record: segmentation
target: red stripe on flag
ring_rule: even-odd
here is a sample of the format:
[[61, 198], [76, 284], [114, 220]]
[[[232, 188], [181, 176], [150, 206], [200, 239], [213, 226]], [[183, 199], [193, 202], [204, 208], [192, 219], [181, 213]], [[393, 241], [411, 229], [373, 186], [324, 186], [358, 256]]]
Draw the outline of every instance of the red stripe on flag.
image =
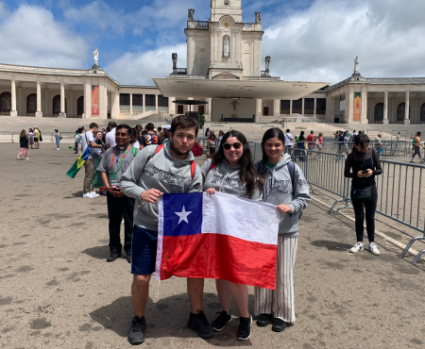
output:
[[196, 278], [224, 279], [235, 283], [261, 287], [271, 289], [275, 288], [277, 249], [276, 245], [251, 242], [226, 235], [208, 233], [189, 236], [170, 237], [164, 236], [161, 266], [161, 281], [174, 276]]

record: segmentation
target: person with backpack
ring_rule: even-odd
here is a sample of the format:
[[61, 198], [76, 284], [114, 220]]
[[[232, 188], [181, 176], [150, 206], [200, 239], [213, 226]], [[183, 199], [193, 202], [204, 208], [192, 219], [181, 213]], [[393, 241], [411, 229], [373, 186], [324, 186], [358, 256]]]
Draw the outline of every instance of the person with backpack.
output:
[[264, 184], [263, 188], [264, 202], [269, 203], [276, 206], [282, 216], [278, 234], [278, 250], [276, 270], [276, 289], [272, 290], [255, 287], [255, 315], [257, 315], [257, 326], [264, 327], [272, 323], [272, 330], [279, 333], [286, 329], [286, 323], [292, 323], [296, 320], [294, 304], [294, 289], [293, 280], [298, 241], [299, 220], [311, 199], [307, 182], [300, 168], [293, 162], [288, 154], [284, 154], [285, 136], [279, 128], [272, 128], [265, 132], [262, 141], [263, 159], [256, 164], [260, 174], [261, 180]]
[[[239, 131], [232, 130], [226, 133], [223, 138], [218, 151], [213, 158], [206, 161], [201, 168], [204, 179], [204, 191], [212, 195], [217, 191], [252, 200], [262, 200], [262, 192], [258, 182], [259, 178], [246, 137]], [[237, 334], [237, 340], [247, 340], [251, 334], [251, 326], [252, 318], [248, 309], [248, 290], [247, 286], [238, 284], [225, 280], [216, 280], [216, 286], [218, 295], [222, 309], [219, 316], [213, 321], [212, 326], [215, 331], [221, 331], [231, 319], [230, 311], [231, 303], [231, 298], [233, 298], [238, 308], [240, 316], [239, 328]]]
[[122, 124], [115, 128], [115, 138], [114, 142], [115, 146], [110, 148], [105, 152], [101, 161], [97, 169], [101, 174], [104, 185], [107, 191], [107, 202], [109, 222], [109, 243], [110, 253], [106, 262], [112, 262], [122, 256], [122, 246], [120, 238], [121, 223], [124, 218], [125, 231], [124, 240], [124, 250], [127, 256], [127, 261], [131, 264], [131, 248], [133, 225], [133, 215], [135, 199], [125, 196], [121, 190], [119, 184], [121, 178], [139, 152], [139, 150], [131, 145], [131, 127], [125, 124]]
[[[154, 145], [145, 147], [134, 160], [121, 178], [120, 187], [125, 196], [137, 199], [134, 218], [131, 271], [133, 275], [132, 294], [133, 307], [135, 315], [132, 321], [128, 337], [129, 342], [134, 345], [144, 343], [146, 326], [145, 311], [149, 295], [149, 285], [152, 274], [155, 270], [157, 253], [159, 212], [158, 199], [165, 193], [173, 194], [202, 192], [202, 174], [195, 162], [195, 158], [191, 152], [198, 133], [198, 122], [186, 115], [179, 115], [172, 120], [170, 135], [170, 141], [165, 145]], [[200, 337], [205, 339], [213, 337], [214, 333], [202, 309], [204, 279], [198, 278], [187, 278], [187, 286], [191, 309], [187, 327], [196, 332]]]

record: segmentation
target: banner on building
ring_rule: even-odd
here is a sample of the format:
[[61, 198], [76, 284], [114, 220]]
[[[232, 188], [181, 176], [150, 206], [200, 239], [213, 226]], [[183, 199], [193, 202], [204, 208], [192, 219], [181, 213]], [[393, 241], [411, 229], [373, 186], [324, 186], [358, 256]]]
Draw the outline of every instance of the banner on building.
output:
[[354, 93], [354, 108], [353, 121], [360, 121], [361, 119], [361, 109], [362, 103], [361, 98], [361, 94], [359, 91], [358, 93]]
[[99, 115], [99, 85], [92, 85], [92, 94], [91, 98], [92, 102], [92, 115]]

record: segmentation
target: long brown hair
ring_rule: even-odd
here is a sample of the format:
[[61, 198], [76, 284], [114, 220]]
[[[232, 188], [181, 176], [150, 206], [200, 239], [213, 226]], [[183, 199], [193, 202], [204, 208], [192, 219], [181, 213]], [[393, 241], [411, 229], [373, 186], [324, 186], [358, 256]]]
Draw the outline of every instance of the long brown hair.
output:
[[27, 134], [26, 130], [24, 129], [23, 128], [20, 134], [20, 139], [24, 138]]

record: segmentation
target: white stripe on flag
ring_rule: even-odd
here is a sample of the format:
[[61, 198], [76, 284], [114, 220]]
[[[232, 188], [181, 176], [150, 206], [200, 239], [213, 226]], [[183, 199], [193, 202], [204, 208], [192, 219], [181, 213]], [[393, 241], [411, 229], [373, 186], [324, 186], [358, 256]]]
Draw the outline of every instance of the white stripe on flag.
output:
[[161, 197], [158, 202], [159, 211], [158, 224], [158, 234], [157, 253], [156, 264], [155, 279], [159, 281], [160, 279], [161, 281], [160, 274], [162, 257], [163, 245], [163, 233], [164, 219], [164, 215], [163, 198]]
[[281, 217], [276, 207], [272, 205], [242, 198], [227, 194], [216, 192], [218, 193], [212, 195], [207, 193], [203, 193], [203, 214], [202, 233], [212, 233], [226, 235], [234, 237], [248, 241], [274, 245], [277, 245], [279, 223]]

